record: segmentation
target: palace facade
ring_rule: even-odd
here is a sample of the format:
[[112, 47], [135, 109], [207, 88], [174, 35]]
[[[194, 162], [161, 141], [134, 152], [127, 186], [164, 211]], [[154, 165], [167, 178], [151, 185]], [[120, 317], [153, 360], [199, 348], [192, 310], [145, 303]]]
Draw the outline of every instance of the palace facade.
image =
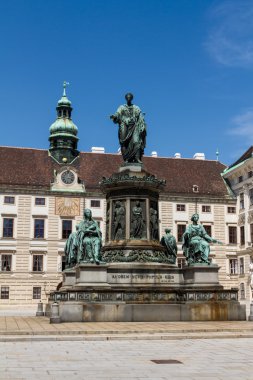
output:
[[[78, 130], [71, 118], [72, 107], [65, 91], [57, 106], [57, 118], [50, 128], [49, 151], [29, 148], [0, 147], [0, 211], [0, 307], [14, 306], [36, 305], [39, 300], [46, 303], [49, 293], [57, 288], [62, 280], [62, 271], [65, 267], [64, 246], [67, 238], [81, 220], [85, 207], [92, 210], [93, 218], [97, 220], [104, 236], [106, 221], [106, 201], [98, 183], [104, 178], [117, 171], [123, 161], [120, 154], [106, 154], [103, 149], [94, 148], [91, 152], [78, 152]], [[246, 155], [229, 168], [217, 161], [206, 160], [203, 155], [197, 155], [192, 159], [185, 159], [177, 155], [173, 158], [150, 156], [143, 156], [143, 163], [146, 170], [159, 178], [166, 180], [166, 186], [160, 195], [159, 206], [159, 228], [161, 237], [166, 227], [170, 227], [178, 243], [178, 254], [177, 265], [181, 267], [186, 263], [182, 251], [182, 235], [194, 211], [200, 214], [200, 221], [211, 236], [221, 241], [224, 245], [211, 245], [211, 257], [220, 267], [219, 275], [220, 283], [226, 288], [239, 288], [239, 300], [247, 305], [248, 311], [251, 297], [249, 265], [252, 260], [253, 216], [253, 193], [252, 172], [253, 168], [252, 147]]]

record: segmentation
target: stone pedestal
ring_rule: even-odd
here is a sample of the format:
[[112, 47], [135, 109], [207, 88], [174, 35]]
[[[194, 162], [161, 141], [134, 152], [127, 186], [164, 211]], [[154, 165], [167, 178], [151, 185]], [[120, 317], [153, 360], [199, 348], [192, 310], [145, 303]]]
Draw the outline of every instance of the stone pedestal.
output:
[[195, 265], [184, 267], [183, 272], [184, 278], [184, 282], [186, 286], [197, 287], [206, 287], [204, 288], [210, 287], [213, 289], [220, 288], [221, 290], [222, 286], [219, 284], [218, 273], [219, 268], [217, 265], [211, 264], [212, 265], [195, 264]]
[[174, 265], [138, 263], [111, 263], [113, 264], [95, 266], [95, 265], [80, 264], [75, 268], [76, 278], [75, 285], [64, 287], [60, 290], [51, 294], [50, 302], [57, 301], [59, 305], [59, 318], [61, 322], [84, 321], [136, 321], [181, 321], [226, 320], [245, 320], [245, 307], [239, 304], [237, 290], [225, 290], [218, 282], [218, 266], [194, 266], [181, 269]]

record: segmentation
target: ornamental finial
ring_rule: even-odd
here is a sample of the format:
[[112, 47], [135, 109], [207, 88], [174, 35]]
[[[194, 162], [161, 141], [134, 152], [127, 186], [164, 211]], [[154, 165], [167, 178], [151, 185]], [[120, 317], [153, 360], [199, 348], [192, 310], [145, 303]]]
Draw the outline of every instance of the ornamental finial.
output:
[[71, 84], [70, 83], [65, 81], [63, 83], [63, 96], [67, 97], [66, 96], [66, 89], [67, 85]]
[[216, 160], [219, 161], [219, 151], [217, 147], [216, 154]]

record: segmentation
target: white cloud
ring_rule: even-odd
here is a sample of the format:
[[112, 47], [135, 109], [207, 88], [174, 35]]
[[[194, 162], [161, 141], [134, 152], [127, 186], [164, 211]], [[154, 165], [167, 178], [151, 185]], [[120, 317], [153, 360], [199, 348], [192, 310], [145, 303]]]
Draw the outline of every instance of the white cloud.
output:
[[229, 133], [235, 135], [248, 138], [247, 139], [247, 144], [249, 144], [253, 143], [253, 108], [249, 108], [242, 113], [236, 116], [232, 119], [232, 123], [236, 126], [230, 130]]
[[205, 46], [210, 55], [219, 63], [226, 66], [235, 67], [250, 67], [253, 63], [253, 0], [231, 0], [221, 2], [219, 5], [209, 10], [209, 16], [211, 23], [211, 27]]

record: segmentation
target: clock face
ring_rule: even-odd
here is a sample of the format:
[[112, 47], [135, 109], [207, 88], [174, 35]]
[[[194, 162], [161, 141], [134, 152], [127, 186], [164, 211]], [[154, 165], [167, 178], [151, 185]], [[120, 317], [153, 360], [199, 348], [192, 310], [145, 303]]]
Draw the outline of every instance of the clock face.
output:
[[75, 178], [74, 173], [68, 170], [66, 171], [65, 171], [61, 174], [61, 178], [63, 182], [63, 183], [67, 184], [71, 184], [73, 183]]

